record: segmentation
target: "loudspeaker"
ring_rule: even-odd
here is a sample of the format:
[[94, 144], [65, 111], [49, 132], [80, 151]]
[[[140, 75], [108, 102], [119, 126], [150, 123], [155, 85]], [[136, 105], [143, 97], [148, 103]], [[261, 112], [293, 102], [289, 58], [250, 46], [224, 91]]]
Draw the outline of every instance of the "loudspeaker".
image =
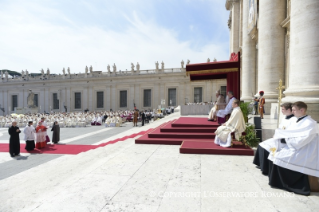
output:
[[262, 129], [261, 124], [261, 118], [259, 117], [254, 117], [254, 121], [255, 129]]
[[260, 142], [264, 141], [262, 139], [262, 130], [260, 129], [255, 129], [257, 139], [258, 138], [259, 138], [259, 142]]

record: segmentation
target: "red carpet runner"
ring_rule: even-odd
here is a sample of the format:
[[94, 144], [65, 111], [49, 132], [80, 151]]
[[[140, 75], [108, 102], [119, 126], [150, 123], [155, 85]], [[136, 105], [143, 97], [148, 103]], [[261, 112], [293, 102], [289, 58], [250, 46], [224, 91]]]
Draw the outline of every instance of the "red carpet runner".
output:
[[168, 122], [149, 132], [134, 141], [137, 144], [160, 144], [177, 145], [181, 145], [180, 149], [180, 153], [199, 154], [215, 154], [238, 155], [255, 155], [252, 149], [248, 147], [241, 145], [234, 145], [234, 147], [226, 148], [218, 146], [214, 142], [215, 135], [214, 133], [219, 125], [215, 122], [207, 121], [207, 118], [185, 117], [180, 117], [182, 118]]
[[[149, 132], [154, 129], [150, 129], [146, 131], [142, 131], [138, 133], [137, 133], [110, 141], [106, 143], [103, 143], [99, 145], [86, 145], [66, 144], [48, 144], [45, 148], [39, 149], [35, 149], [32, 151], [26, 151], [25, 148], [25, 144], [23, 143], [20, 144], [20, 152], [22, 153], [43, 154], [78, 154], [82, 152], [85, 152], [89, 150], [94, 149], [101, 147], [121, 141], [123, 141], [130, 138], [133, 138], [140, 135], [144, 135], [144, 134]], [[0, 152], [9, 152], [9, 144], [7, 143], [4, 143], [0, 144]]]

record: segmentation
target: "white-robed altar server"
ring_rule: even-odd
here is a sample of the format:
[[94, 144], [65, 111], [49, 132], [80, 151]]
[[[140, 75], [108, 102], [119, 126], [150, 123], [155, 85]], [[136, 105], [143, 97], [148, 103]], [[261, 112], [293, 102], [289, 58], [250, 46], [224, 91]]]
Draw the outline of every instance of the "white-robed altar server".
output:
[[[278, 151], [286, 146], [286, 142], [278, 142], [277, 139], [271, 138], [269, 139], [264, 141], [260, 143], [259, 143], [254, 159], [253, 163], [259, 167], [264, 175], [268, 175], [269, 171], [269, 160], [273, 161], [272, 160], [272, 155], [269, 156], [270, 151], [271, 153], [271, 148], [276, 147], [277, 152]], [[284, 129], [289, 129], [290, 126], [296, 123], [297, 119], [293, 114], [292, 111], [292, 103], [283, 103], [281, 106], [281, 111], [284, 116], [279, 126], [279, 129], [286, 130]]]
[[[294, 192], [298, 194], [306, 195], [310, 195], [310, 187], [308, 177], [309, 176], [319, 177], [319, 129], [316, 121], [306, 114], [307, 106], [304, 102], [294, 102], [292, 106], [293, 114], [298, 118], [295, 124], [291, 125], [287, 130], [280, 129], [276, 129], [274, 137], [279, 142], [284, 139], [287, 145], [279, 151], [274, 153], [272, 169], [269, 174], [269, 184], [270, 186], [279, 188]], [[273, 148], [277, 148], [275, 144]]]
[[232, 91], [228, 91], [227, 95], [229, 98], [229, 102], [227, 104], [226, 108], [222, 110], [218, 110], [217, 115], [218, 119], [218, 123], [221, 124], [225, 123], [226, 121], [226, 120], [225, 116], [231, 113], [232, 111], [232, 102], [237, 99], [233, 96], [233, 92]]
[[212, 108], [209, 114], [208, 119], [209, 120], [214, 120], [215, 115], [216, 117], [217, 108], [219, 104], [223, 104], [225, 103], [225, 99], [223, 95], [221, 95], [219, 89], [217, 92], [216, 90], [216, 95], [217, 99], [214, 106]]
[[215, 132], [216, 136], [214, 142], [219, 145], [223, 147], [227, 147], [231, 146], [231, 133], [233, 132], [235, 133], [235, 137], [238, 141], [240, 139], [239, 138], [245, 130], [246, 128], [245, 121], [241, 110], [239, 106], [239, 100], [233, 100], [232, 102], [232, 106], [233, 110], [230, 117], [228, 121], [221, 126], [219, 126]]
[[28, 125], [24, 128], [24, 132], [23, 130], [25, 137], [24, 135], [24, 139], [26, 143], [25, 149], [28, 151], [30, 151], [34, 150], [35, 146], [35, 134], [36, 132], [34, 126], [33, 128], [33, 123], [30, 119], [30, 121], [28, 121]]

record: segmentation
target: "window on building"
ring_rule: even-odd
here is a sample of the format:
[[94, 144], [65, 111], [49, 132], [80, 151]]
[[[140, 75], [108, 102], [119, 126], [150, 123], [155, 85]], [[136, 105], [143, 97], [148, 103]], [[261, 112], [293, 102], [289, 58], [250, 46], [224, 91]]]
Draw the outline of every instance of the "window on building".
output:
[[34, 105], [38, 107], [38, 94], [34, 94]]
[[103, 108], [104, 106], [104, 92], [103, 91], [99, 91], [98, 93], [97, 91], [97, 108]]
[[194, 101], [195, 103], [202, 102], [202, 87], [195, 87], [194, 90]]
[[17, 106], [18, 108], [18, 95], [12, 95], [12, 112]]
[[168, 89], [168, 106], [176, 106], [176, 88], [170, 88], [172, 89]]
[[75, 109], [81, 109], [81, 93], [80, 92], [76, 92], [75, 95]]
[[126, 90], [124, 91], [120, 91], [120, 107], [127, 107], [127, 91]]
[[53, 93], [53, 109], [59, 109], [59, 105], [58, 94], [57, 93]]
[[143, 106], [146, 107], [151, 107], [151, 89], [145, 89], [144, 91], [144, 95], [143, 102], [144, 102]]
[[225, 99], [226, 97], [226, 91], [227, 87], [225, 86], [221, 86], [220, 91], [220, 93], [224, 95]]

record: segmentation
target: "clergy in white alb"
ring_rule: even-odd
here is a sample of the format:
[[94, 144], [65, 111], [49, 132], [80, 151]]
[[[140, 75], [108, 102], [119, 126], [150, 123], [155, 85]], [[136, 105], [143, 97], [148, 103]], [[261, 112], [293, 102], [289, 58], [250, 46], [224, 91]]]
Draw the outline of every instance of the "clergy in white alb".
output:
[[231, 113], [232, 111], [232, 102], [237, 99], [233, 96], [233, 92], [232, 91], [228, 91], [227, 95], [229, 98], [229, 102], [227, 104], [226, 108], [222, 110], [218, 110], [217, 114], [216, 115], [218, 118], [218, 123], [222, 124], [226, 122], [225, 116]]
[[292, 106], [292, 110], [294, 114], [298, 119], [295, 124], [291, 125], [288, 129], [284, 130], [280, 129], [276, 129], [274, 139], [283, 140], [286, 142], [287, 146], [276, 152], [274, 154], [272, 169], [269, 174], [269, 186], [280, 188], [299, 194], [306, 195], [310, 195], [310, 187], [308, 177], [309, 176], [319, 177], [319, 129], [316, 121], [306, 114], [307, 106], [304, 102], [295, 102]]
[[[261, 170], [262, 174], [267, 175], [268, 175], [269, 171], [269, 160], [272, 161], [272, 154], [268, 154], [271, 152], [271, 148], [276, 148], [277, 151], [285, 147], [286, 143], [281, 140], [270, 138], [260, 143], [257, 148], [253, 162]], [[281, 111], [284, 116], [278, 128], [283, 130], [287, 129], [292, 125], [296, 123], [297, 119], [293, 114], [292, 111], [292, 103], [283, 103], [281, 106]]]
[[227, 147], [231, 146], [231, 133], [235, 132], [235, 138], [238, 140], [246, 128], [245, 122], [242, 111], [241, 110], [239, 106], [239, 100], [234, 100], [232, 103], [233, 110], [230, 117], [228, 121], [221, 126], [219, 126], [215, 132], [216, 136], [214, 142], [219, 145], [223, 147]]
[[216, 93], [217, 100], [214, 105], [210, 111], [208, 118], [208, 120], [213, 120], [216, 115], [217, 109], [218, 111], [218, 106], [222, 104], [225, 104], [225, 99], [223, 95], [221, 95], [219, 89]]
[[282, 149], [275, 153], [273, 160], [273, 163], [284, 168], [296, 171], [309, 175], [319, 177], [319, 131], [318, 126], [316, 121], [309, 116], [302, 116], [296, 124], [291, 126], [288, 130], [283, 130], [277, 129], [275, 133], [274, 138], [280, 140], [284, 138], [287, 145]]

